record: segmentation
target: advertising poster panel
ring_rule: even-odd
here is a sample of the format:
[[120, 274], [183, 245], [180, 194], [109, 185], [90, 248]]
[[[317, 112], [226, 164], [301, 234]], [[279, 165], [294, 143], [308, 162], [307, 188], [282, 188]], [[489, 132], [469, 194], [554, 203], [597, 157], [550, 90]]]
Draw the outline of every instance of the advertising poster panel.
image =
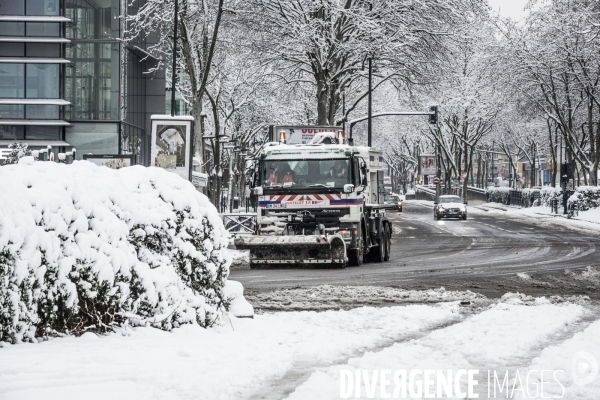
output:
[[435, 155], [421, 155], [419, 156], [420, 160], [420, 166], [421, 172], [420, 170], [421, 175], [435, 175], [437, 174], [437, 170], [436, 159]]
[[162, 168], [175, 173], [187, 180], [191, 180], [191, 165], [190, 161], [191, 147], [191, 138], [193, 117], [187, 116], [180, 116], [172, 117], [168, 116], [152, 115], [152, 122], [151, 153], [151, 165], [157, 167]]

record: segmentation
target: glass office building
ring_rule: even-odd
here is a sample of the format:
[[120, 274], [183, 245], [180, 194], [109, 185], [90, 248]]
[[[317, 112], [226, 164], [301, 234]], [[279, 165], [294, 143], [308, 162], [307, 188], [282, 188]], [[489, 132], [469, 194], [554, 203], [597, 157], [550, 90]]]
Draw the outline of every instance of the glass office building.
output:
[[69, 151], [73, 147], [77, 148], [77, 157], [81, 158], [83, 154], [134, 154], [137, 163], [149, 165], [150, 115], [165, 113], [165, 84], [164, 73], [144, 74], [158, 62], [147, 55], [143, 49], [153, 40], [151, 36], [132, 44], [124, 44], [119, 40], [122, 31], [121, 6], [127, 3], [130, 14], [139, 6], [139, 2], [114, 0], [0, 0], [0, 154], [13, 141], [25, 141], [33, 148], [51, 146], [55, 152]]

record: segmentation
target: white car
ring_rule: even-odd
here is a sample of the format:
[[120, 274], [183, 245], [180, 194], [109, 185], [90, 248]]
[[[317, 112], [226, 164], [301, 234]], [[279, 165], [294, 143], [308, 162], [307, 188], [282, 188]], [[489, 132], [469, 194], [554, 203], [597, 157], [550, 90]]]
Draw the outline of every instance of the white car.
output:
[[434, 221], [443, 218], [461, 218], [466, 221], [467, 217], [467, 208], [466, 204], [462, 202], [460, 196], [450, 195], [444, 195], [439, 197], [439, 201], [434, 204]]

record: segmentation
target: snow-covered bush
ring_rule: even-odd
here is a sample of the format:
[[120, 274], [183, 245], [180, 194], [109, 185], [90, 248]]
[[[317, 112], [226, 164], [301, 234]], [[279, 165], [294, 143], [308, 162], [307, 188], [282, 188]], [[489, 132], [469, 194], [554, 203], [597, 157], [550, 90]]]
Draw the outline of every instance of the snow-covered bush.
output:
[[571, 211], [574, 202], [577, 201], [579, 211], [587, 211], [587, 210], [600, 207], [600, 187], [596, 186], [579, 186], [575, 191], [569, 198], [568, 203], [568, 207]]
[[4, 165], [17, 164], [20, 159], [26, 156], [31, 156], [31, 151], [28, 147], [28, 143], [18, 142], [14, 142], [16, 143], [9, 144], [8, 147], [11, 150], [7, 157], [4, 161]]
[[489, 187], [486, 192], [487, 202], [493, 202], [505, 204], [508, 204], [510, 195], [510, 188], [506, 187]]
[[24, 157], [18, 164], [0, 167], [0, 306], [0, 341], [33, 341], [37, 337], [55, 334], [78, 334], [90, 330], [100, 332], [109, 331], [122, 324], [147, 324], [167, 330], [190, 322], [207, 327], [217, 323], [227, 300], [223, 294], [223, 287], [228, 275], [230, 259], [223, 251], [227, 244], [227, 233], [213, 205], [188, 182], [162, 169], [137, 166], [114, 170], [80, 160], [70, 165], [45, 162], [34, 162], [32, 157]]
[[559, 201], [559, 204], [562, 204], [562, 189], [558, 187], [559, 188], [548, 186], [544, 186], [540, 191], [540, 195], [541, 205], [548, 207], [550, 207], [551, 200], [556, 199]]

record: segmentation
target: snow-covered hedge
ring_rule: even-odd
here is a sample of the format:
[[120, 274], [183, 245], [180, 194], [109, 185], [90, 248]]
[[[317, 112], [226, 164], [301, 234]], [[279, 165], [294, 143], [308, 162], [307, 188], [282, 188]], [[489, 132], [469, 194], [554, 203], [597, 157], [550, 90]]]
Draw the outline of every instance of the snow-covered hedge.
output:
[[542, 206], [550, 207], [550, 203], [552, 199], [558, 199], [560, 204], [562, 204], [562, 189], [559, 187], [544, 186], [540, 191], [540, 198]]
[[579, 186], [575, 191], [569, 198], [568, 203], [568, 208], [571, 209], [574, 202], [577, 201], [578, 203], [579, 211], [587, 211], [587, 210], [600, 207], [600, 187], [596, 186]]
[[223, 287], [229, 271], [230, 258], [222, 251], [227, 245], [227, 235], [215, 207], [188, 182], [173, 174], [160, 169], [137, 166], [116, 170], [98, 166], [86, 161], [76, 162], [70, 165], [47, 162], [34, 162], [32, 157], [24, 157], [18, 165], [0, 166], [0, 341], [33, 341], [40, 336], [83, 333], [88, 330], [109, 331], [122, 324], [150, 325], [167, 330], [182, 324], [197, 323], [207, 328], [218, 321], [225, 302]]
[[510, 192], [510, 188], [506, 187], [489, 187], [486, 192], [487, 202], [493, 202], [505, 204], [509, 203]]

